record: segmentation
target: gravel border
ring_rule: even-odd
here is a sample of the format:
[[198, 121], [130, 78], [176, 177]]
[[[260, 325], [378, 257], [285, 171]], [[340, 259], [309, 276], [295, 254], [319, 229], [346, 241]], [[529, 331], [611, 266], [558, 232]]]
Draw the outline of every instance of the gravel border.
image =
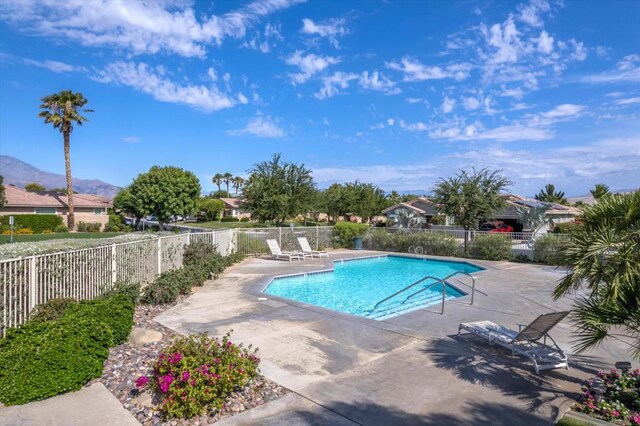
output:
[[203, 415], [188, 419], [165, 420], [157, 408], [160, 400], [146, 392], [140, 392], [135, 385], [135, 380], [142, 375], [152, 375], [152, 365], [161, 351], [169, 345], [172, 338], [178, 334], [156, 322], [154, 318], [187, 297], [181, 297], [175, 304], [156, 306], [143, 305], [137, 306], [134, 315], [134, 327], [147, 328], [163, 333], [163, 341], [146, 344], [142, 347], [137, 347], [127, 342], [110, 349], [108, 358], [105, 363], [102, 376], [88, 383], [100, 382], [104, 384], [133, 416], [145, 426], [154, 425], [203, 425], [215, 423], [219, 420], [264, 404], [283, 396], [290, 391], [260, 375], [255, 378], [244, 388], [233, 393], [220, 410], [213, 410]]

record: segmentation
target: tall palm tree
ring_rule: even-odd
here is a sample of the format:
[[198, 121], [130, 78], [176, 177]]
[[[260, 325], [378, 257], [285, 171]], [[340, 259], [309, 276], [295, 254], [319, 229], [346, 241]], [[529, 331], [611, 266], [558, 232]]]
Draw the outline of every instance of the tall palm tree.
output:
[[70, 154], [70, 135], [73, 130], [73, 125], [76, 124], [80, 126], [84, 122], [89, 121], [79, 112], [93, 112], [92, 109], [82, 109], [88, 102], [80, 92], [75, 93], [70, 90], [62, 91], [61, 92], [49, 95], [41, 99], [42, 103], [39, 108], [43, 111], [39, 112], [39, 117], [44, 118], [45, 124], [52, 124], [54, 128], [59, 130], [63, 134], [68, 204], [68, 228], [73, 229], [75, 224]]
[[221, 184], [223, 180], [223, 175], [219, 173], [217, 173], [213, 176], [212, 181], [218, 187], [218, 191], [222, 190], [221, 189]]
[[232, 178], [232, 184], [235, 192], [234, 193], [234, 197], [237, 197], [239, 189], [241, 188], [244, 183], [244, 179], [242, 177], [238, 176]]
[[233, 176], [230, 172], [226, 172], [223, 176], [223, 181], [225, 182], [226, 186], [227, 197], [229, 194], [229, 186]]
[[605, 184], [600, 183], [595, 185], [594, 189], [590, 190], [590, 192], [596, 201], [600, 200], [603, 197], [609, 194], [610, 194], [610, 188]]
[[540, 190], [540, 191], [535, 197], [536, 200], [544, 202], [552, 203], [567, 204], [567, 200], [563, 191], [556, 191], [554, 184], [547, 184], [544, 189]]

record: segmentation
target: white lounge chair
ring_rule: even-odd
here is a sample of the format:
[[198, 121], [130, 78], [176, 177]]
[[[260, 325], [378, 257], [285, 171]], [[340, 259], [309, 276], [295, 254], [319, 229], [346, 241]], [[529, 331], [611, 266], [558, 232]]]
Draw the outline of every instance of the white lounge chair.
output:
[[297, 260], [303, 260], [305, 257], [304, 253], [298, 252], [283, 252], [280, 248], [278, 242], [274, 239], [267, 239], [266, 242], [268, 246], [271, 253], [271, 257], [275, 259], [286, 259], [290, 261], [294, 259]]
[[306, 237], [297, 237], [298, 242], [301, 248], [303, 253], [310, 255], [312, 257], [316, 256], [321, 257], [328, 257], [328, 253], [325, 251], [312, 250], [308, 241]]
[[[570, 313], [568, 312], [554, 312], [541, 315], [528, 325], [520, 324], [518, 332], [489, 321], [483, 321], [468, 323], [460, 323], [458, 334], [463, 330], [478, 336], [488, 339], [490, 344], [495, 343], [508, 349], [515, 353], [525, 356], [533, 362], [536, 374], [539, 374], [540, 370], [556, 368], [568, 368], [567, 356], [551, 337], [547, 333]], [[547, 345], [547, 338], [552, 342], [553, 346]]]

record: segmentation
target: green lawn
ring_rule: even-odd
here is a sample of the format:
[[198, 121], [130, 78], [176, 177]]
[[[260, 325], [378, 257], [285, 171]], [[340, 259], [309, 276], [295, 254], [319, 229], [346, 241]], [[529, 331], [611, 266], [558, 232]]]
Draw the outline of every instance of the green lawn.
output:
[[[122, 233], [116, 232], [98, 232], [90, 233], [84, 232], [86, 233], [61, 233], [43, 234], [21, 235], [14, 235], [14, 242], [27, 242], [42, 241], [58, 239], [86, 239], [107, 238], [122, 235]], [[10, 235], [0, 235], [0, 244], [10, 243]]]

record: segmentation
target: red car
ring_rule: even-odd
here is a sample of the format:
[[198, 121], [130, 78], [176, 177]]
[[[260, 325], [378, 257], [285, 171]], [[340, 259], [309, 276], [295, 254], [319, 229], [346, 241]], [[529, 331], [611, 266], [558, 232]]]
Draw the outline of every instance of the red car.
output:
[[513, 227], [510, 226], [500, 221], [496, 221], [492, 222], [486, 222], [481, 224], [479, 230], [491, 233], [508, 233], [513, 232]]

